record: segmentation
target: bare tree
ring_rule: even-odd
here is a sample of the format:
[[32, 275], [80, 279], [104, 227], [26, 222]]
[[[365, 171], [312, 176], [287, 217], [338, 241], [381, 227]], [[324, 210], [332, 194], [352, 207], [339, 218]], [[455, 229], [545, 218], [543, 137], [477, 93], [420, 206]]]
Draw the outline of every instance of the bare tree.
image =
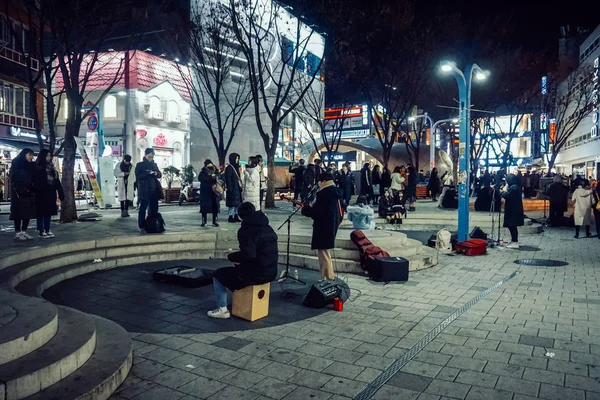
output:
[[248, 77], [248, 71], [242, 51], [231, 28], [231, 11], [216, 1], [199, 2], [192, 7], [190, 28], [186, 39], [182, 43], [182, 53], [190, 52], [188, 68], [178, 65], [183, 79], [191, 95], [192, 103], [211, 135], [221, 166], [225, 165], [226, 157], [239, 125], [252, 101], [252, 94]]
[[[232, 27], [248, 65], [248, 75], [256, 124], [265, 148], [269, 176], [275, 176], [275, 157], [278, 144], [280, 127], [285, 118], [297, 108], [308, 91], [316, 89], [321, 83], [318, 78], [323, 63], [324, 41], [315, 31], [288, 13], [280, 3], [271, 0], [243, 1], [230, 0], [229, 5], [232, 14]], [[275, 207], [274, 196], [274, 180], [268, 180], [265, 207], [270, 208]]]
[[550, 104], [549, 116], [555, 120], [555, 129], [549, 136], [549, 151], [546, 155], [548, 163], [548, 173], [554, 167], [557, 157], [577, 129], [584, 118], [588, 117], [598, 97], [598, 89], [593, 87], [593, 82], [597, 83], [598, 77], [589, 65], [584, 65], [575, 70], [556, 90], [558, 90], [554, 104]]

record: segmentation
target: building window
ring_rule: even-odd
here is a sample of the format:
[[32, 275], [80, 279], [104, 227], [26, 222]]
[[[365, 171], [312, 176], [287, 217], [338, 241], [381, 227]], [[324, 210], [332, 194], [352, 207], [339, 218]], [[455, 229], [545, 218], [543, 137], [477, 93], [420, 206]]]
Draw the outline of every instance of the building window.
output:
[[153, 96], [151, 97], [150, 98], [150, 108], [149, 110], [151, 114], [158, 113], [161, 111], [161, 105], [159, 97]]
[[24, 92], [22, 88], [15, 88], [15, 114], [18, 116], [22, 116], [24, 115], [24, 111], [23, 92]]
[[179, 106], [177, 102], [172, 100], [168, 102], [168, 109], [167, 107], [168, 118], [170, 122], [178, 122], [177, 119], [179, 116]]
[[68, 101], [66, 97], [63, 101], [63, 106], [62, 104], [63, 110], [63, 116], [65, 120], [67, 120], [69, 116], [68, 105]]
[[106, 118], [117, 118], [117, 101], [116, 96], [112, 95], [108, 95], [105, 99], [104, 102], [104, 106], [103, 110], [105, 119]]
[[0, 111], [1, 111], [7, 114], [14, 114], [14, 86], [9, 84], [5, 84], [0, 82]]

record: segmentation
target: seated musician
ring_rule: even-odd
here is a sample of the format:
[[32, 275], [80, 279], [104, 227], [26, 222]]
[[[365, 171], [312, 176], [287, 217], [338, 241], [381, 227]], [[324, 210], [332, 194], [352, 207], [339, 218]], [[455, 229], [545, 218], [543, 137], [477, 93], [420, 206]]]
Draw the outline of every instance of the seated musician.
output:
[[273, 281], [277, 275], [278, 256], [277, 235], [269, 224], [267, 216], [260, 211], [256, 211], [255, 207], [252, 203], [244, 202], [238, 207], [238, 215], [242, 222], [237, 234], [240, 250], [228, 255], [228, 259], [233, 262], [235, 266], [221, 268], [215, 271], [213, 278], [213, 284], [216, 298], [217, 308], [207, 313], [209, 317], [226, 319], [231, 317], [227, 305], [227, 289], [232, 291], [242, 289], [247, 286], [264, 284]]

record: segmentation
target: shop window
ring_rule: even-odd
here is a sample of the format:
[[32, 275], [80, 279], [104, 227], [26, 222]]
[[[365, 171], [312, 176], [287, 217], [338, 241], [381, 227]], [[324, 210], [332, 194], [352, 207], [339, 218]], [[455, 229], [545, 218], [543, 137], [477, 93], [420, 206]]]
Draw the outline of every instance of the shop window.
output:
[[15, 114], [19, 116], [23, 116], [24, 114], [23, 92], [24, 92], [22, 88], [15, 88]]
[[103, 110], [105, 119], [106, 118], [117, 118], [117, 101], [116, 96], [112, 95], [108, 95], [105, 99], [104, 102], [104, 106]]
[[14, 114], [14, 86], [7, 84], [0, 84], [0, 110], [7, 114]]
[[168, 102], [167, 107], [168, 120], [171, 122], [180, 122], [179, 110], [179, 106], [177, 102], [173, 100], [172, 100]]
[[287, 64], [291, 66], [293, 66], [294, 65], [295, 57], [294, 58], [295, 52], [295, 48], [294, 43], [290, 40], [282, 36], [281, 40], [281, 44], [283, 61]]
[[321, 59], [315, 55], [309, 52], [307, 55], [306, 60], [306, 73], [312, 76], [320, 76], [320, 69]]

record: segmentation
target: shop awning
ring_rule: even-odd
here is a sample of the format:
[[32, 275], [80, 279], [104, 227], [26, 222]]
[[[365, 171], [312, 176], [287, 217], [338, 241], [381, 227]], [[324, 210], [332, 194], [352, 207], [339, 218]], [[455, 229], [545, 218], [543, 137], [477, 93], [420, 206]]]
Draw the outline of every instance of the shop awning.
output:
[[[18, 140], [0, 139], [0, 151], [4, 147], [11, 148], [11, 151], [19, 152], [26, 148], [32, 149], [37, 156], [39, 151], [39, 147], [38, 143], [34, 142], [30, 142]], [[64, 156], [64, 151], [63, 149], [59, 155], [60, 157]], [[79, 154], [76, 154], [76, 158], [79, 159], [81, 158]]]

